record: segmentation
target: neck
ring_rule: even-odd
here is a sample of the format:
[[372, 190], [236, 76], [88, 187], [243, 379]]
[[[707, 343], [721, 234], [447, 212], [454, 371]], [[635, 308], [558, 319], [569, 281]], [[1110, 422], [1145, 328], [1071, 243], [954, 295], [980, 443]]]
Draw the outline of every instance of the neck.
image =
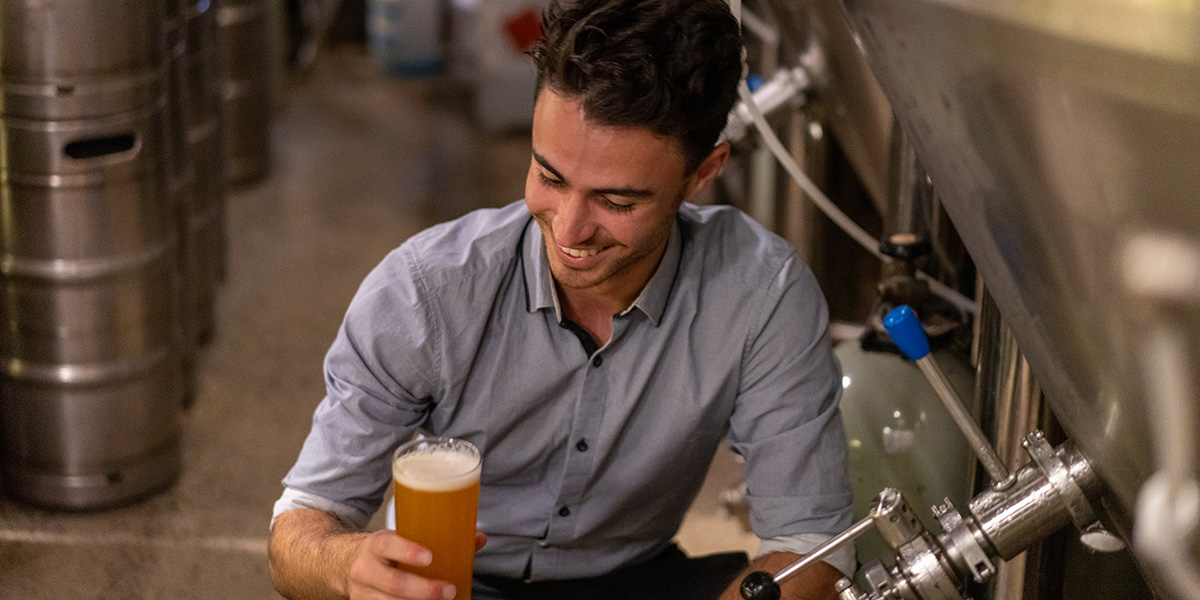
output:
[[[565, 287], [555, 282], [564, 316], [586, 330], [601, 347], [611, 339], [612, 317], [630, 306], [651, 279], [665, 251], [666, 243], [656, 251], [652, 260], [646, 261], [638, 268], [646, 272], [625, 272], [623, 277], [611, 279], [594, 286], [582, 289]], [[631, 280], [638, 282], [636, 286], [630, 284]]]
[[577, 324], [590, 334], [599, 346], [604, 346], [610, 340], [612, 332], [612, 317], [628, 306], [628, 303], [622, 304], [620, 300], [615, 300], [598, 295], [590, 294], [583, 290], [570, 290], [557, 286], [563, 312], [565, 318]]

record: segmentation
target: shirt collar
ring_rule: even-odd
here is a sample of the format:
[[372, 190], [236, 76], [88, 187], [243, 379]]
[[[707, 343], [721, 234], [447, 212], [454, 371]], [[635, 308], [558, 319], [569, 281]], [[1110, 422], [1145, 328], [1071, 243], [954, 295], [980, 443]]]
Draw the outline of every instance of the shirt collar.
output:
[[[559, 324], [563, 321], [562, 309], [556, 292], [541, 230], [532, 217], [528, 222], [522, 250], [522, 260], [525, 287], [527, 294], [527, 307], [530, 313], [545, 309], [553, 309]], [[636, 309], [642, 311], [656, 327], [662, 319], [680, 266], [683, 244], [680, 228], [677, 219], [672, 227], [667, 247], [657, 269], [639, 295], [630, 306], [619, 314], [624, 316]]]

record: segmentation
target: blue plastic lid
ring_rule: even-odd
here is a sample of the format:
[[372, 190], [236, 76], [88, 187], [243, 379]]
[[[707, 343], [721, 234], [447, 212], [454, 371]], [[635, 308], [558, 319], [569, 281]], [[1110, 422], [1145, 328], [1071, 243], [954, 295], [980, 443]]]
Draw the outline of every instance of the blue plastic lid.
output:
[[906, 357], [914, 361], [923, 358], [930, 353], [929, 341], [919, 320], [912, 308], [906, 305], [902, 305], [888, 312], [883, 321], [884, 326]]

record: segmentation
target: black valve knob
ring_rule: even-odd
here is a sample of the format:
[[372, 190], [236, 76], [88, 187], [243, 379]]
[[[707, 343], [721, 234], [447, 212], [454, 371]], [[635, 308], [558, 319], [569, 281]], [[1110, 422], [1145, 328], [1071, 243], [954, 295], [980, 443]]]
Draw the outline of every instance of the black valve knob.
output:
[[923, 236], [910, 233], [895, 233], [882, 240], [879, 248], [882, 253], [893, 258], [910, 262], [927, 254], [932, 250], [929, 240]]
[[775, 581], [773, 575], [762, 571], [757, 571], [751, 573], [744, 578], [740, 587], [741, 596], [746, 600], [779, 600], [781, 597], [781, 590], [779, 586]]

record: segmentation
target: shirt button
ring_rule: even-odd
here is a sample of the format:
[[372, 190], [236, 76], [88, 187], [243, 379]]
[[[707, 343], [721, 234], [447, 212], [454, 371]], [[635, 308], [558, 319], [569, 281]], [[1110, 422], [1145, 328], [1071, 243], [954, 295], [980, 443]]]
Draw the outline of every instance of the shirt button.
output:
[[589, 446], [586, 441], [581, 439], [576, 445], [577, 450], [580, 452], [586, 452]]
[[559, 516], [565, 517], [569, 516], [571, 513], [570, 509], [568, 507], [564, 506], [563, 508], [562, 506], [558, 512]]
[[602, 356], [597, 355], [599, 356], [594, 357], [592, 363], [594, 367], [599, 367], [603, 364], [603, 360]]

